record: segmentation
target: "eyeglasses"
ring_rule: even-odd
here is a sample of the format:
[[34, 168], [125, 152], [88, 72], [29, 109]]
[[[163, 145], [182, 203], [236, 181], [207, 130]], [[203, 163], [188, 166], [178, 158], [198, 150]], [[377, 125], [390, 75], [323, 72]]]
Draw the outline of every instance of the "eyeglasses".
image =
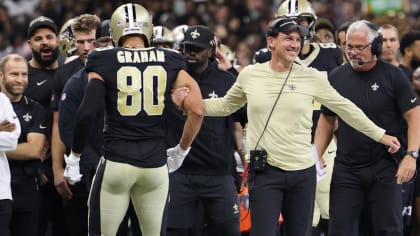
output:
[[367, 47], [371, 46], [371, 43], [366, 44], [368, 45], [359, 45], [355, 46], [349, 45], [345, 45], [344, 48], [346, 51], [353, 51], [351, 50], [355, 49], [357, 53], [358, 51], [359, 53], [366, 49]]

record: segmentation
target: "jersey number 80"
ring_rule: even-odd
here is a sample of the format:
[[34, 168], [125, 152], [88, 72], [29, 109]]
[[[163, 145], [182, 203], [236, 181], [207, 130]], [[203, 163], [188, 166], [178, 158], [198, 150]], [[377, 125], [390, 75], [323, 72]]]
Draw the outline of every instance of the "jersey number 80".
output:
[[117, 84], [118, 92], [117, 109], [122, 116], [134, 116], [144, 110], [148, 116], [162, 115], [164, 107], [164, 96], [167, 80], [167, 74], [165, 69], [161, 66], [157, 65], [149, 66], [143, 71], [133, 66], [125, 66], [120, 68], [117, 73]]

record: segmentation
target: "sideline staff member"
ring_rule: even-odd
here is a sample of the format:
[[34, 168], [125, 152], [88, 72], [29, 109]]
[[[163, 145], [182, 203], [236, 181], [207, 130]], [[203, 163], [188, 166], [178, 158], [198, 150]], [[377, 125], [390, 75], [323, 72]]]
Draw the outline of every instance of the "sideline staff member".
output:
[[[333, 171], [330, 194], [330, 212], [329, 235], [353, 235], [361, 211], [365, 206], [370, 212], [373, 231], [374, 235], [402, 235], [402, 205], [401, 184], [410, 180], [415, 174], [417, 153], [420, 146], [420, 110], [416, 96], [403, 72], [394, 66], [379, 60], [382, 46], [382, 38], [372, 23], [363, 20], [352, 23], [349, 27], [347, 32], [345, 49], [349, 63], [332, 71], [329, 78], [333, 87], [342, 95], [352, 101], [363, 110], [370, 119], [380, 126], [385, 128], [389, 134], [399, 137], [403, 140], [408, 133], [408, 141], [405, 154], [395, 158], [402, 158], [399, 164], [392, 158], [383, 146], [365, 137], [340, 119], [338, 119], [338, 129], [335, 133], [337, 138], [337, 154]], [[323, 114], [319, 120], [315, 140], [319, 153], [323, 153], [333, 133], [333, 128], [336, 115], [327, 109], [323, 108]], [[408, 132], [405, 125], [404, 120], [408, 123]]]
[[[315, 69], [302, 66], [294, 63], [300, 51], [302, 38], [306, 36], [308, 32], [307, 28], [299, 25], [293, 18], [278, 17], [271, 22], [267, 34], [267, 43], [272, 52], [270, 61], [248, 66], [241, 71], [235, 83], [223, 98], [208, 99], [204, 100], [207, 115], [214, 116], [228, 115], [248, 103], [249, 130], [247, 132], [247, 140], [250, 150], [266, 151], [268, 157], [265, 169], [254, 173], [253, 179], [250, 179], [250, 202], [252, 225], [250, 236], [275, 236], [278, 217], [281, 211], [284, 217], [284, 230], [286, 235], [311, 235], [311, 228], [316, 180], [314, 161], [312, 154], [311, 133], [313, 105], [314, 99], [337, 112], [341, 117], [369, 137], [377, 141], [391, 146], [390, 151], [394, 152], [400, 147], [397, 138], [385, 134], [385, 131], [374, 124], [352, 103], [338, 94], [328, 83], [326, 72], [321, 72]], [[255, 147], [260, 137], [259, 145]]]

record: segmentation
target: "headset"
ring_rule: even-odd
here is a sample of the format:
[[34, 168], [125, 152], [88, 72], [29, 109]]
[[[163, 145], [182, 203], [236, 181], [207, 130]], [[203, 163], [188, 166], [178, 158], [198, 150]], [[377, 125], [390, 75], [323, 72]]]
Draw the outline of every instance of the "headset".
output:
[[289, 18], [280, 16], [276, 18], [270, 22], [266, 31], [266, 36], [269, 37], [274, 37], [279, 33], [278, 28], [279, 23], [284, 20], [291, 19]]
[[[285, 20], [294, 20], [297, 22], [295, 18], [291, 17], [290, 17], [281, 16], [277, 17], [269, 23], [268, 27], [266, 31], [266, 37], [276, 37], [279, 32], [279, 27], [278, 27], [280, 23]], [[300, 49], [302, 49], [303, 48], [306, 37], [301, 37]]]
[[363, 21], [372, 31], [377, 33], [377, 35], [373, 40], [371, 43], [371, 51], [372, 55], [376, 55], [379, 58], [381, 55], [382, 51], [383, 37], [378, 31], [378, 27], [372, 23], [366, 20], [363, 20]]

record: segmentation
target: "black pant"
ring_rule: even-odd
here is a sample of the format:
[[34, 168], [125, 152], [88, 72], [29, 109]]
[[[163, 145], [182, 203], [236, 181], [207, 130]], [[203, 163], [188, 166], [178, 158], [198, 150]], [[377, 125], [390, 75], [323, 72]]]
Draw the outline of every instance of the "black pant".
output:
[[[12, 176], [12, 182], [11, 186], [13, 198], [13, 203], [12, 201], [13, 209], [12, 218], [10, 226], [11, 234], [14, 236], [36, 236], [38, 231], [39, 222], [38, 221], [39, 217], [40, 203], [40, 194], [35, 176]], [[22, 226], [22, 222], [26, 222], [23, 228]]]
[[68, 230], [68, 234], [71, 236], [88, 235], [88, 205], [87, 207], [88, 195], [87, 186], [85, 181], [80, 181], [82, 182], [77, 183], [73, 186], [69, 185], [73, 195], [72, 199], [67, 200], [63, 200], [63, 207], [65, 214], [65, 218], [66, 226]]
[[175, 172], [170, 175], [170, 200], [168, 206], [168, 220], [167, 235], [174, 236], [197, 234], [201, 234], [204, 229], [204, 224], [207, 225], [206, 230], [210, 231], [209, 235], [240, 236], [239, 223], [239, 209], [234, 207], [239, 205], [237, 194], [232, 175], [212, 176], [192, 175]]
[[3, 199], [1, 200], [0, 201], [0, 231], [2, 236], [10, 236], [10, 225], [12, 214], [12, 201], [9, 199]]
[[49, 227], [51, 227], [52, 235], [68, 236], [67, 230], [65, 222], [63, 204], [61, 196], [57, 192], [53, 183], [52, 177], [46, 184], [40, 186], [41, 199], [39, 223], [38, 236], [44, 236], [48, 230]]
[[280, 212], [282, 212], [284, 219], [282, 230], [287, 236], [310, 236], [311, 233], [315, 194], [316, 180], [315, 166], [306, 169], [294, 171], [286, 171], [279, 168], [267, 165], [264, 171], [250, 174], [249, 185], [250, 192], [251, 226], [250, 236], [275, 236]]
[[394, 161], [390, 158], [385, 157], [370, 166], [357, 168], [347, 166], [336, 159], [333, 172], [330, 193], [330, 210], [329, 235], [334, 236], [340, 236], [357, 235], [359, 219], [363, 208], [367, 210], [370, 217], [372, 235], [383, 236], [389, 235], [396, 236], [402, 235], [402, 202], [401, 185], [396, 184], [396, 180], [395, 175], [398, 167]]

